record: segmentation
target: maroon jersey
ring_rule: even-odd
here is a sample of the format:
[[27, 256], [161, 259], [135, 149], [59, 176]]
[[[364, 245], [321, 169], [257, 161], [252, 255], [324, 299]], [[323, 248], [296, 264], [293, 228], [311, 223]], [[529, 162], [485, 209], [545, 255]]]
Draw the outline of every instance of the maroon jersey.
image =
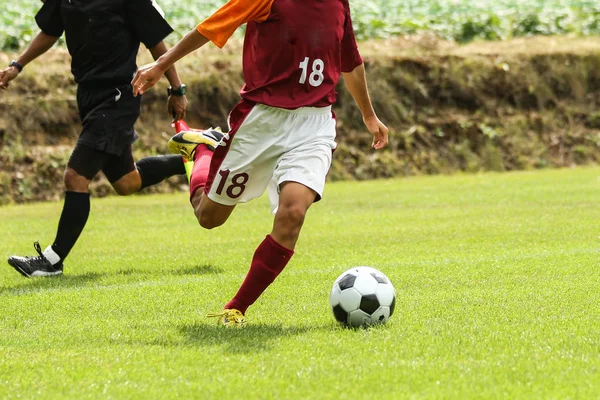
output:
[[301, 107], [325, 107], [334, 103], [337, 95], [335, 88], [342, 72], [351, 72], [363, 62], [358, 50], [353, 30], [348, 0], [231, 0], [206, 20], [197, 26], [197, 31], [222, 48], [229, 38], [240, 25], [247, 23], [243, 54], [243, 70], [245, 82], [240, 94], [246, 100], [275, 107], [294, 109]]

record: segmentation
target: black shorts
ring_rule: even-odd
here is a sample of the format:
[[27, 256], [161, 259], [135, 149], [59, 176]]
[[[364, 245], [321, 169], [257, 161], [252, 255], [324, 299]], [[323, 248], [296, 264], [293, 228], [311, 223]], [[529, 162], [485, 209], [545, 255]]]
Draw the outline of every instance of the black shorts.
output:
[[120, 157], [124, 150], [137, 140], [138, 136], [134, 129], [134, 125], [140, 113], [141, 97], [133, 97], [131, 84], [113, 84], [100, 82], [91, 84], [87, 83], [80, 84], [77, 91], [77, 101], [83, 129], [78, 141], [79, 144]]
[[131, 145], [138, 137], [134, 129], [134, 125], [140, 113], [141, 96], [133, 97], [131, 85], [127, 84], [113, 84], [104, 82], [92, 83], [84, 83], [80, 84], [77, 91], [77, 101], [83, 129], [76, 146], [68, 162], [68, 167], [90, 180], [94, 178], [98, 172], [103, 171], [110, 182], [114, 183], [122, 177], [135, 169], [132, 153]]
[[135, 170], [135, 164], [133, 158], [131, 145], [128, 145], [123, 151], [121, 155], [110, 154], [93, 148], [79, 142], [72, 153], [68, 162], [68, 167], [90, 180], [92, 180], [101, 170], [105, 175], [110, 183], [114, 183], [127, 174]]

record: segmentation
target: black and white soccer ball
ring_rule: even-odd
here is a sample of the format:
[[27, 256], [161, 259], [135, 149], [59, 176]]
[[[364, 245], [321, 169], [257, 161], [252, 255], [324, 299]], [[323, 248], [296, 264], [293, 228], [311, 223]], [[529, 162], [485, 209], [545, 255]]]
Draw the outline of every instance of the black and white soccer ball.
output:
[[336, 320], [346, 327], [362, 327], [386, 323], [393, 314], [395, 306], [395, 290], [390, 280], [381, 272], [374, 268], [362, 266], [349, 269], [340, 275], [333, 284], [330, 295], [330, 304]]

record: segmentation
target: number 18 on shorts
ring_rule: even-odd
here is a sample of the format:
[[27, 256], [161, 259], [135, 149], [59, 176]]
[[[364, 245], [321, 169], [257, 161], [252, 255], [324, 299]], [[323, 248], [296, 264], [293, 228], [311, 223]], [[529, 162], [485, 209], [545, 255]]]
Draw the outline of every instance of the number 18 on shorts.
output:
[[207, 194], [211, 200], [224, 205], [233, 205], [249, 201], [260, 196], [268, 189], [272, 210], [277, 210], [279, 187], [285, 181], [299, 182], [317, 192], [317, 200], [322, 197], [326, 176], [330, 168], [333, 150], [336, 146], [335, 139], [335, 121], [330, 107], [315, 108], [307, 107], [291, 110], [276, 108], [258, 104], [254, 106], [239, 125], [230, 127], [230, 141], [228, 147], [218, 147], [212, 162], [220, 164], [218, 169], [210, 168], [214, 178]]

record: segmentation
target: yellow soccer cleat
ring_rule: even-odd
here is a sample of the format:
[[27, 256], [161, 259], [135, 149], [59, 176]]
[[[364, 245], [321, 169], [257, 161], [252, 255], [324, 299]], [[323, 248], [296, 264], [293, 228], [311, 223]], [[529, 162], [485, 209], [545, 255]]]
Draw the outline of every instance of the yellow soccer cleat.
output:
[[193, 170], [194, 165], [194, 161], [190, 160], [187, 159], [182, 156], [183, 162], [184, 162], [184, 166], [186, 173], [186, 175], [188, 182], [191, 182], [191, 177]]
[[168, 148], [171, 153], [176, 154], [180, 154], [187, 160], [193, 161], [196, 148], [199, 144], [205, 144], [212, 152], [218, 146], [225, 135], [221, 132], [219, 128], [213, 129], [211, 128], [207, 130], [200, 130], [192, 129], [179, 132], [170, 139], [168, 143]]
[[226, 309], [219, 313], [215, 313], [207, 314], [207, 317], [215, 317], [219, 318], [217, 324], [227, 327], [234, 327], [241, 328], [246, 325], [246, 320], [243, 314], [239, 310], [235, 309]]

